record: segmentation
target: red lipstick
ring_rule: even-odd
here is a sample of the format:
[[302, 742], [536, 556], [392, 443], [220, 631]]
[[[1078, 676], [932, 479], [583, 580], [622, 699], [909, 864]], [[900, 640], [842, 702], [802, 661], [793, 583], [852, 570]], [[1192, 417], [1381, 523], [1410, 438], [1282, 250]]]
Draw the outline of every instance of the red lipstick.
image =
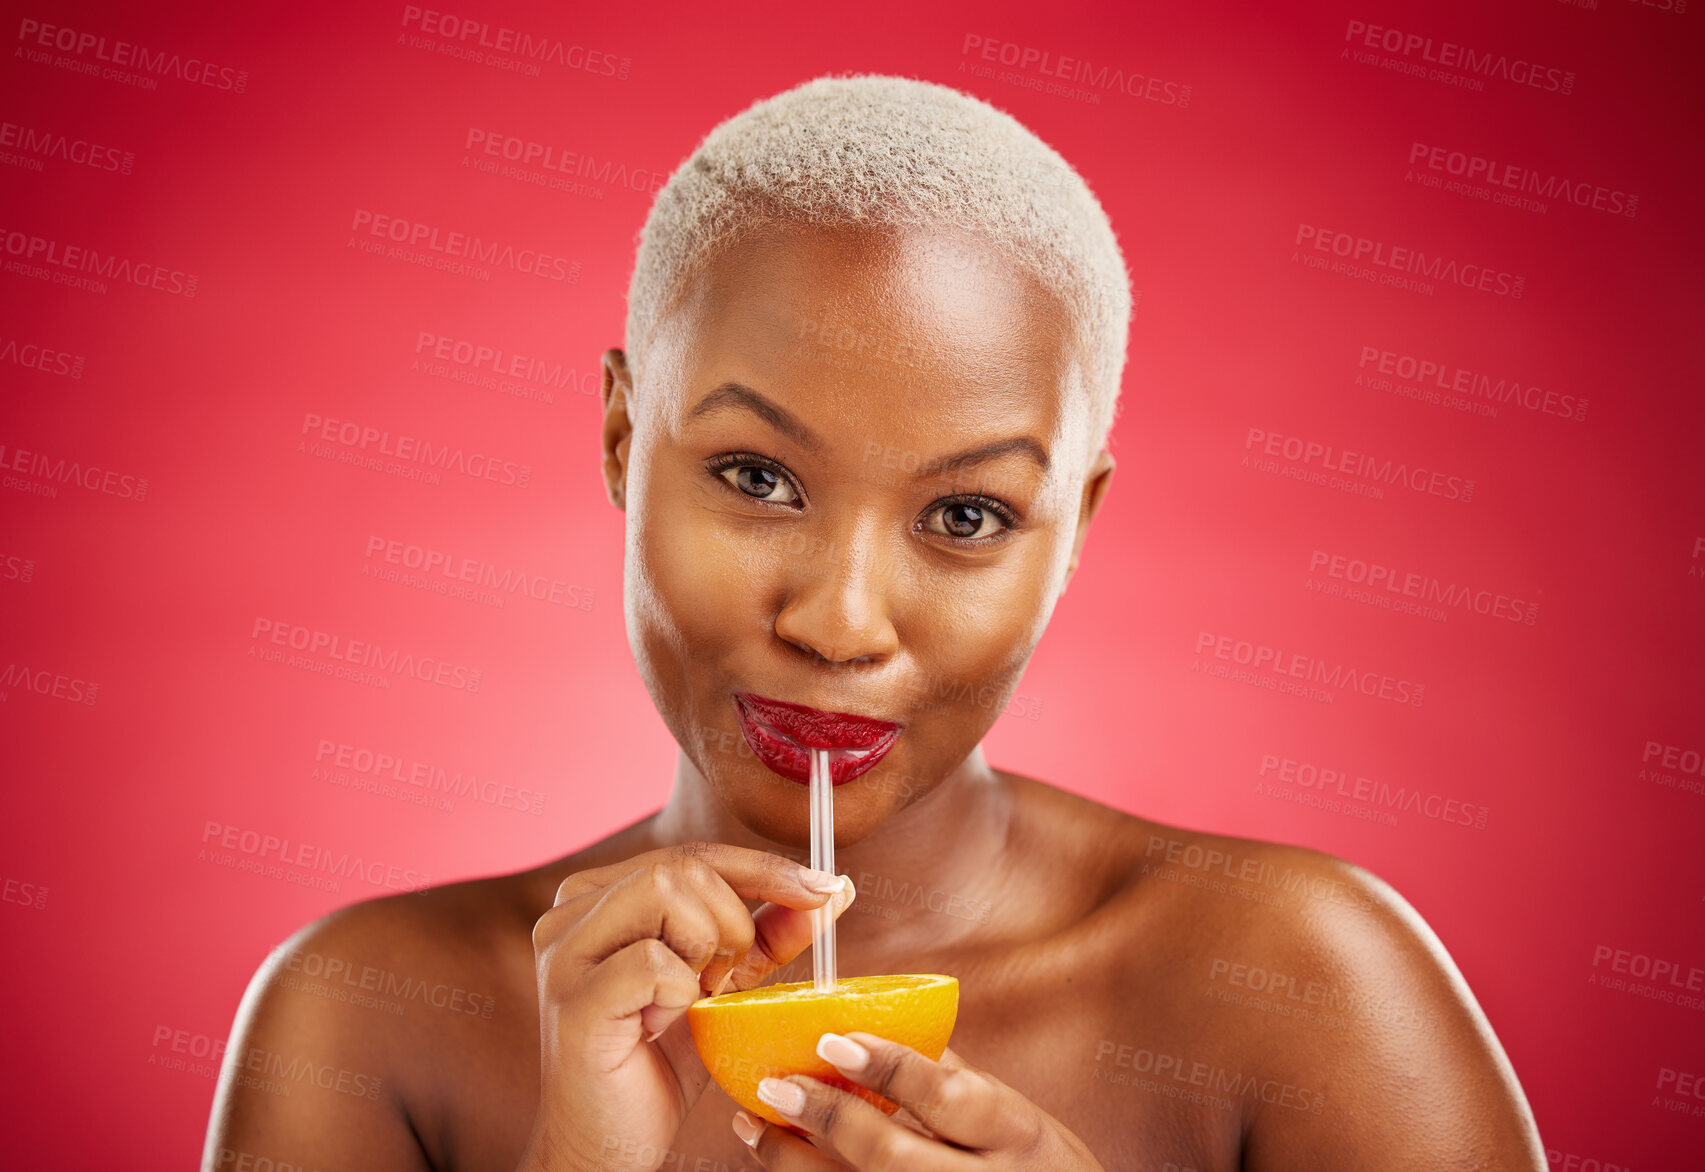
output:
[[873, 768], [891, 748], [903, 726], [894, 722], [847, 713], [831, 712], [742, 692], [733, 695], [743, 736], [761, 762], [773, 772], [803, 785], [809, 785], [809, 749], [842, 750], [831, 754], [830, 774], [833, 785], [840, 786]]

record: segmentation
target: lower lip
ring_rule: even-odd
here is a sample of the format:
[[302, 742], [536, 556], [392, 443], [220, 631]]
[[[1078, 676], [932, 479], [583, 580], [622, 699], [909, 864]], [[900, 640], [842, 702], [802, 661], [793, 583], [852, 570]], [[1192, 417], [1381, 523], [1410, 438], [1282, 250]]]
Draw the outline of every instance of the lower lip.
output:
[[[808, 752], [791, 740], [750, 719], [742, 705], [737, 700], [734, 705], [743, 735], [756, 756], [772, 772], [802, 785], [809, 785], [810, 763]], [[832, 785], [838, 787], [868, 772], [889, 752], [898, 736], [897, 731], [863, 757], [855, 757], [831, 749], [830, 778]]]

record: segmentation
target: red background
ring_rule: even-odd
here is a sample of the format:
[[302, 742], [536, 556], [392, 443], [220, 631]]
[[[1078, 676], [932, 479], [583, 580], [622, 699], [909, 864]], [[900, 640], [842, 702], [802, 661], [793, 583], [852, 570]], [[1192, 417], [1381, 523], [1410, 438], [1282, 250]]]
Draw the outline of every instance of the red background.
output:
[[[522, 868], [595, 840], [663, 803], [676, 750], [631, 665], [620, 608], [622, 516], [604, 500], [598, 469], [597, 355], [620, 340], [633, 242], [650, 200], [644, 180], [561, 190], [464, 166], [470, 130], [520, 138], [665, 176], [714, 124], [758, 99], [828, 71], [887, 71], [955, 84], [1012, 112], [1079, 167], [1108, 208], [1140, 292], [1114, 452], [1120, 467], [1080, 571], [987, 748], [991, 761], [1161, 821], [1318, 847], [1370, 867], [1408, 896], [1453, 952], [1521, 1074], [1555, 1167], [1682, 1168], [1705, 1144], [1705, 1118], [1666, 1107], [1662, 1070], [1705, 1075], [1705, 1004], [1684, 985], [1705, 962], [1700, 606], [1705, 593], [1699, 346], [1700, 13], [1635, 1], [1274, 5], [1217, 1], [1098, 12], [1063, 4], [795, 6], [482, 5], [485, 21], [631, 59], [624, 78], [547, 64], [533, 77], [410, 45], [402, 4], [240, 6], [164, 15], [117, 4], [15, 6], [0, 78], [0, 121], [133, 155], [128, 174], [10, 145], [0, 163], [6, 486], [0, 493], [4, 772], [0, 1107], [17, 1167], [184, 1167], [199, 1152], [214, 1083], [162, 1036], [223, 1040], [244, 984], [267, 951], [302, 922], [388, 888], [356, 878], [321, 891], [205, 858], [209, 823], [361, 855], [438, 881]], [[309, 413], [497, 455], [532, 469], [526, 488], [452, 474], [431, 485], [299, 451]], [[361, 209], [535, 248], [579, 264], [572, 284], [496, 267], [485, 281], [362, 252], [350, 242]], [[480, 670], [478, 691], [395, 676], [385, 689], [263, 661], [256, 621], [287, 623]], [[1244, 465], [1251, 428], [1474, 480], [1471, 502], [1393, 485], [1376, 498]], [[538, 815], [463, 796], [446, 810], [315, 776], [323, 740], [475, 774], [539, 794]], [[1352, 20], [1573, 72], [1572, 93], [1489, 79], [1477, 90], [1346, 56]], [[1522, 277], [1519, 299], [1441, 281], [1427, 294], [1305, 265], [1302, 228], [1333, 230]], [[501, 608], [380, 579], [374, 537], [546, 575], [590, 610], [509, 596]], [[1505, 401], [1491, 416], [1357, 382], [1365, 346], [1587, 401], [1580, 419]], [[1541, 212], [1428, 185], [1417, 142], [1639, 197], [1632, 217], [1551, 197]], [[1206, 634], [1425, 685], [1418, 707], [1338, 688], [1323, 702], [1223, 678]], [[1451, 606], [1440, 620], [1333, 595], [1317, 551], [1517, 599], [1533, 624]], [[248, 72], [241, 91], [153, 73], [154, 89], [72, 68], [98, 60], [16, 37], [30, 19]], [[416, 370], [422, 332], [524, 354], [574, 372], [547, 402]], [[1098, 102], [1046, 91], [1040, 67], [984, 65], [973, 36], [1190, 86], [1188, 105], [1091, 88]], [[17, 252], [33, 237], [196, 275], [193, 298], [117, 279], [94, 291], [38, 275]], [[1470, 810], [1483, 827], [1274, 782], [1266, 756], [1333, 768]], [[18, 448], [130, 476], [103, 492], [14, 466]], [[1679, 976], [1640, 993], [1606, 986], [1616, 949], [1671, 963]]]

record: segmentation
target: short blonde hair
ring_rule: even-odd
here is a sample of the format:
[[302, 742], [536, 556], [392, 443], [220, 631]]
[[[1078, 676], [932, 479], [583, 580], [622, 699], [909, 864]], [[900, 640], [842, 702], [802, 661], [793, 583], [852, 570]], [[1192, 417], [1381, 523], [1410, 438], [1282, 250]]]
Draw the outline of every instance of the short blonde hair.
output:
[[1109, 219], [1088, 185], [1069, 163], [1015, 118], [980, 99], [940, 84], [892, 75], [823, 76], [758, 102], [712, 129], [659, 191], [643, 228], [629, 289], [625, 349], [637, 381], [652, 332], [697, 265], [767, 220], [881, 227], [947, 225], [986, 237], [998, 253], [1029, 270], [1069, 310], [1091, 392], [1091, 455], [1104, 445], [1116, 415], [1132, 304], [1128, 272]]

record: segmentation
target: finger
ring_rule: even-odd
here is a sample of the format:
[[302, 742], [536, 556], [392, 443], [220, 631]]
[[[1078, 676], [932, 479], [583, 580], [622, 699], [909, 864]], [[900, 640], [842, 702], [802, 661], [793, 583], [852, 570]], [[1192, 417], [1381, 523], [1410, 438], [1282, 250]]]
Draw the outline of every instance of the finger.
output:
[[[814, 930], [811, 913], [767, 903], [752, 913], [756, 945], [733, 966], [727, 983], [727, 991], [742, 990], [758, 986], [776, 969], [792, 960], [812, 943]], [[842, 874], [843, 889], [833, 895], [827, 906], [836, 921], [857, 896], [850, 876]]]
[[846, 1166], [804, 1139], [781, 1128], [769, 1125], [762, 1119], [739, 1110], [735, 1116], [735, 1133], [749, 1145], [760, 1164], [773, 1172], [841, 1172]]
[[843, 1076], [902, 1106], [935, 1135], [966, 1147], [985, 1150], [1016, 1146], [1027, 1134], [1027, 1117], [1008, 1088], [955, 1058], [956, 1066], [944, 1066], [911, 1048], [866, 1032], [852, 1032], [847, 1035], [823, 1034], [817, 1046], [819, 1056], [832, 1063]]
[[[893, 1121], [886, 1113], [860, 1097], [809, 1076], [794, 1075], [784, 1079], [761, 1079], [758, 1094], [787, 1121], [809, 1132], [816, 1145], [853, 1168], [928, 1168], [935, 1172], [976, 1172], [976, 1157]], [[782, 1129], [770, 1126], [766, 1131], [775, 1132]]]
[[721, 843], [696, 841], [645, 852], [618, 863], [574, 873], [560, 884], [555, 901], [557, 905], [618, 882], [631, 870], [655, 862], [677, 862], [688, 859], [699, 859], [717, 872], [742, 900], [761, 900], [803, 909], [820, 906], [826, 893], [807, 886], [818, 873], [773, 853]]
[[572, 1050], [590, 1055], [600, 1072], [607, 1072], [626, 1059], [640, 1040], [682, 1016], [699, 995], [697, 975], [662, 940], [647, 938], [632, 943], [597, 965], [572, 997], [550, 1000], [555, 1019], [555, 1036], [572, 1040]]
[[[650, 937], [661, 940], [697, 975], [712, 961], [724, 931], [701, 894], [671, 866], [661, 865], [637, 870], [607, 889], [594, 902], [565, 905], [549, 914], [566, 916], [581, 912], [574, 922], [563, 926], [548, 948], [553, 978], [573, 984], [611, 955], [633, 942]], [[739, 951], [750, 946], [753, 929], [742, 905], [735, 904], [745, 923], [736, 920], [730, 930], [737, 934], [731, 944]]]

